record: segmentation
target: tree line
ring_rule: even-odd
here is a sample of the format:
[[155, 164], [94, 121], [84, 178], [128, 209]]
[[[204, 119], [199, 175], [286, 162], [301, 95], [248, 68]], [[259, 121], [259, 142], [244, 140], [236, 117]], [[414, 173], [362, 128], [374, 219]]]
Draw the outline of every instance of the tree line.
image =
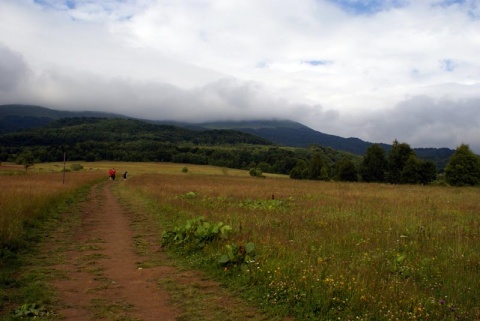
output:
[[[480, 185], [480, 157], [474, 154], [466, 144], [461, 144], [450, 158], [443, 173], [439, 174], [436, 164], [432, 161], [419, 159], [412, 148], [406, 143], [399, 143], [396, 139], [388, 153], [378, 144], [374, 144], [368, 148], [358, 168], [351, 159], [345, 157], [335, 164], [335, 176], [332, 178], [341, 181], [356, 181], [397, 184], [429, 184], [436, 181], [444, 182], [453, 186], [471, 186]], [[297, 179], [328, 180], [332, 179], [328, 163], [319, 154], [315, 154], [308, 162], [300, 159], [290, 173], [290, 178]]]
[[[88, 161], [167, 162], [208, 165], [250, 170], [257, 174], [264, 172], [285, 174], [294, 179], [355, 181], [401, 184], [429, 184], [439, 177], [436, 162], [420, 159], [409, 145], [395, 140], [388, 153], [379, 145], [371, 145], [363, 157], [312, 144], [309, 148], [293, 148], [276, 146], [265, 140], [252, 135], [229, 130], [194, 131], [171, 126], [157, 125], [134, 120], [122, 119], [72, 118], [61, 120], [42, 128], [8, 134], [0, 135], [0, 160], [26, 164], [45, 162], [63, 161], [65, 154], [68, 161]], [[480, 185], [480, 158], [472, 152], [467, 145], [461, 145], [447, 164], [444, 175], [446, 182], [451, 185]]]

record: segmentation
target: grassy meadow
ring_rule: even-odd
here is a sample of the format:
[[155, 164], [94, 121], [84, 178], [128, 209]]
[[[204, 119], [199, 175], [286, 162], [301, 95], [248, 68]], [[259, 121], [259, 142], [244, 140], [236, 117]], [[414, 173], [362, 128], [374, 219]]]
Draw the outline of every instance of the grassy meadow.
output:
[[[35, 165], [27, 174], [0, 166], [0, 244], [22, 238], [24, 228], [77, 189], [101, 178], [106, 179], [109, 167], [117, 168], [117, 180], [111, 186], [123, 202], [138, 204], [137, 210], [147, 210], [159, 223], [159, 233], [185, 224], [186, 220], [203, 216], [208, 222], [222, 222], [231, 226], [234, 232], [229, 240], [208, 245], [199, 253], [173, 253], [191, 267], [203, 269], [243, 295], [248, 300], [275, 315], [290, 315], [296, 320], [480, 320], [480, 188], [471, 188], [302, 181], [291, 180], [284, 176], [269, 175], [265, 178], [250, 177], [246, 171], [207, 166], [155, 163], [81, 163], [85, 170], [66, 173], [66, 183], [62, 185], [61, 163]], [[227, 243], [245, 244], [249, 242], [255, 244], [255, 256], [246, 267], [220, 267], [216, 260], [226, 252]], [[129, 171], [129, 177], [125, 182], [121, 176], [124, 171]], [[185, 166], [189, 172], [181, 172]]]
[[63, 164], [41, 164], [27, 171], [21, 166], [9, 164], [1, 164], [0, 169], [0, 250], [10, 247], [15, 248], [18, 244], [23, 242], [26, 236], [28, 226], [33, 225], [48, 212], [69, 198], [75, 197], [72, 194], [79, 188], [87, 184], [104, 176], [104, 174], [97, 171], [79, 172], [68, 172], [63, 175]]
[[184, 256], [195, 265], [216, 272], [218, 277], [238, 288], [252, 301], [275, 314], [293, 315], [296, 319], [353, 320], [480, 320], [480, 209], [479, 188], [465, 188], [300, 181], [277, 177], [259, 178], [216, 172], [214, 168], [192, 167], [188, 174], [173, 173], [142, 175], [133, 178], [118, 188], [120, 194], [144, 199], [152, 207], [165, 229], [181, 226], [187, 219], [202, 216], [211, 222], [222, 222], [233, 227], [235, 243], [244, 244], [254, 242], [256, 249], [255, 260], [250, 261], [247, 269], [220, 269], [214, 259], [225, 253], [225, 243], [206, 247], [201, 255]]

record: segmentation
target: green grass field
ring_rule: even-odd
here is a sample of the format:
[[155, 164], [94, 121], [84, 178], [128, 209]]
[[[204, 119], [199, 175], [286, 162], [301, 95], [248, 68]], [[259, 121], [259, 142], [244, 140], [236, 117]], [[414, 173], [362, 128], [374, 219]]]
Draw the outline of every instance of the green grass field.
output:
[[[114, 187], [115, 192], [123, 201], [141, 203], [161, 225], [160, 233], [185, 224], [186, 220], [202, 216], [209, 222], [222, 222], [234, 228], [230, 239], [209, 244], [198, 252], [172, 250], [180, 260], [192, 268], [203, 269], [243, 295], [252, 303], [276, 315], [289, 315], [300, 320], [480, 320], [480, 202], [480, 189], [424, 186], [298, 181], [279, 176], [251, 177], [244, 171], [204, 166], [155, 163], [106, 163], [82, 163], [84, 171], [66, 174], [68, 183], [75, 177], [85, 177], [81, 184], [107, 176], [108, 168], [115, 167], [119, 175], [126, 170], [130, 173], [128, 181], [119, 180]], [[65, 188], [60, 185], [50, 186], [42, 180], [52, 176], [58, 182], [60, 164], [39, 164], [26, 175], [2, 175], [1, 231], [5, 240], [4, 226], [9, 226], [9, 213], [26, 211], [16, 206], [26, 197], [37, 203], [32, 191], [44, 191], [49, 195], [65, 193]], [[250, 242], [255, 244], [255, 258], [240, 266], [220, 267], [216, 260], [226, 252], [226, 244], [244, 245]], [[15, 180], [32, 180], [22, 187], [13, 188]], [[10, 228], [7, 238], [15, 237], [16, 230]], [[181, 173], [186, 165], [189, 173]], [[44, 209], [49, 203], [41, 203]]]

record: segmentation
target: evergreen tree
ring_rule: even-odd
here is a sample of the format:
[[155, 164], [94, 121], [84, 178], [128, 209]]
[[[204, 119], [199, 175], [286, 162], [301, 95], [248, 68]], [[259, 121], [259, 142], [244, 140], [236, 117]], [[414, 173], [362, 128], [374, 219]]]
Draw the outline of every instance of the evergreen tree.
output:
[[437, 177], [438, 170], [436, 165], [435, 162], [431, 161], [425, 161], [420, 163], [420, 183], [423, 184], [428, 184], [434, 181]]
[[445, 169], [445, 176], [446, 180], [450, 185], [457, 186], [471, 186], [480, 184], [480, 158], [471, 151], [468, 145], [463, 144], [456, 148], [455, 153], [451, 157]]
[[392, 145], [392, 147], [388, 154], [387, 160], [388, 162], [388, 166], [387, 181], [394, 184], [402, 183], [402, 172], [407, 161], [411, 155], [415, 156], [413, 149], [406, 143], [400, 143], [395, 139]]
[[406, 184], [416, 184], [420, 182], [421, 180], [420, 163], [414, 154], [411, 154], [405, 163], [401, 173], [401, 178], [400, 182]]
[[360, 172], [361, 172], [362, 180], [366, 182], [385, 182], [385, 173], [387, 169], [387, 161], [384, 149], [377, 144], [372, 144], [367, 150], [364, 158], [362, 162]]

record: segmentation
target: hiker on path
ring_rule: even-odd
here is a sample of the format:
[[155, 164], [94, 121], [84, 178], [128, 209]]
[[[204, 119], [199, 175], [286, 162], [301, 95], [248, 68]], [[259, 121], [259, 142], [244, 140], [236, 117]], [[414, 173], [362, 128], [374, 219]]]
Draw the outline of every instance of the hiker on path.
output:
[[109, 173], [110, 180], [115, 180], [115, 175], [116, 173], [115, 168], [111, 168], [113, 169], [110, 169], [108, 173]]

